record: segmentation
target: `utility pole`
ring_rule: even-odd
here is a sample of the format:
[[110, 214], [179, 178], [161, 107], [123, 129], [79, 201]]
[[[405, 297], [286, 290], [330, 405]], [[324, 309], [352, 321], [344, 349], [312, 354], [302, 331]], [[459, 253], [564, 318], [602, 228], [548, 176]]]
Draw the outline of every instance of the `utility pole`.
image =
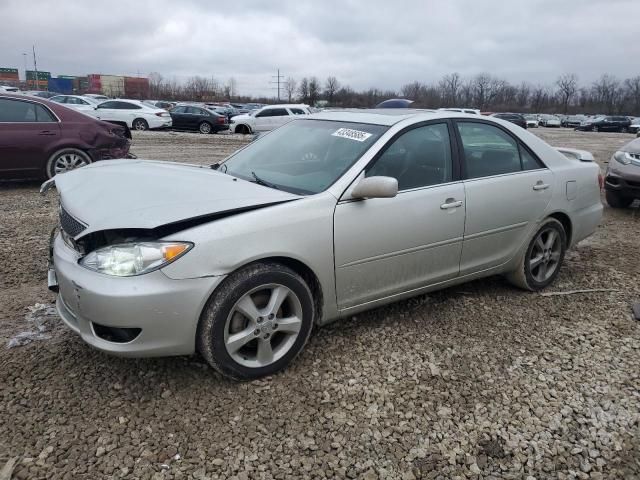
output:
[[32, 47], [33, 51], [34, 70], [35, 72], [35, 80], [36, 90], [39, 90], [39, 82], [37, 66], [35, 48], [34, 44]]
[[277, 84], [277, 95], [277, 99], [279, 103], [280, 101], [281, 96], [280, 98], [281, 81], [284, 77], [284, 75], [281, 75], [279, 69], [277, 69], [277, 75], [271, 77], [277, 79], [274, 81], [269, 82], [272, 84]]
[[24, 62], [25, 81], [26, 84], [27, 66], [27, 53], [22, 53]]

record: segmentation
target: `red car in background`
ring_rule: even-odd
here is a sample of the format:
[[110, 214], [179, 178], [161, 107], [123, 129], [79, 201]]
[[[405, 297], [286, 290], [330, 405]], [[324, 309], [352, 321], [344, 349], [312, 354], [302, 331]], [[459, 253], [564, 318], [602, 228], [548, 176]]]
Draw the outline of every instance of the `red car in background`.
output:
[[101, 160], [127, 157], [129, 151], [131, 135], [127, 128], [95, 119], [57, 103], [40, 98], [9, 94], [0, 94], [0, 178], [50, 178], [58, 174]]

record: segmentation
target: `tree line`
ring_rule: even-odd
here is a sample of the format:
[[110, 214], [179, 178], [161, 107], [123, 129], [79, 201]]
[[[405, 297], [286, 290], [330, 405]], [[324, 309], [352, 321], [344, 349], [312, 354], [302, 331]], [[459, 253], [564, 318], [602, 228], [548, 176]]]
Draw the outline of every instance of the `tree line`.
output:
[[[298, 102], [314, 105], [320, 104], [332, 107], [355, 108], [369, 108], [386, 99], [399, 97], [413, 100], [415, 108], [466, 107], [498, 112], [572, 113], [640, 115], [640, 75], [622, 80], [606, 73], [590, 84], [581, 84], [577, 75], [570, 73], [560, 75], [554, 83], [545, 85], [523, 82], [516, 84], [488, 73], [481, 73], [471, 77], [464, 77], [457, 73], [451, 73], [432, 83], [416, 81], [403, 85], [399, 91], [371, 88], [359, 91], [341, 83], [335, 76], [329, 76], [323, 81], [314, 76], [297, 79], [290, 77], [286, 79], [280, 93], [281, 102]], [[214, 78], [192, 77], [181, 83], [175, 80], [169, 80], [156, 73], [150, 75], [150, 97], [156, 99], [204, 101], [224, 101], [274, 103], [274, 98], [246, 96], [237, 91], [237, 82], [232, 78], [225, 82], [220, 82]]]

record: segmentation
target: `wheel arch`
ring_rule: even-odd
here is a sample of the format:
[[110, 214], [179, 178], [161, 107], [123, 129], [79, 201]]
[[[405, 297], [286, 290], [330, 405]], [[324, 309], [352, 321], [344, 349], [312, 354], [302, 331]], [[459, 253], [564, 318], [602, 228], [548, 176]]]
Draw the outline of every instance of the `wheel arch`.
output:
[[567, 249], [572, 245], [573, 237], [573, 227], [572, 222], [570, 218], [566, 213], [559, 211], [550, 214], [547, 218], [553, 218], [559, 221], [564, 227], [567, 238]]
[[240, 127], [244, 127], [248, 132], [248, 134], [250, 134], [254, 131], [253, 130], [250, 125], [249, 125], [245, 123], [239, 123], [241, 124], [236, 124], [234, 128], [234, 133], [240, 133], [236, 130]]
[[[324, 295], [321, 283], [316, 273], [308, 265], [301, 261], [292, 257], [282, 256], [268, 256], [259, 258], [238, 266], [227, 275], [230, 275], [252, 264], [272, 262], [278, 263], [289, 268], [301, 276], [310, 288], [313, 298], [316, 317], [315, 324], [321, 323], [323, 313]], [[215, 295], [215, 289], [212, 295]]]

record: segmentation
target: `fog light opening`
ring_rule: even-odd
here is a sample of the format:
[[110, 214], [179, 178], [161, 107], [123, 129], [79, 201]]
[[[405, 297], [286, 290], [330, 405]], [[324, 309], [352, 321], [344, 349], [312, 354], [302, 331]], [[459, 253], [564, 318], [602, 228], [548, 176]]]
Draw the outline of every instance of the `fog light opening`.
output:
[[141, 332], [141, 328], [133, 328], [109, 327], [92, 322], [94, 332], [96, 336], [106, 341], [114, 343], [127, 343], [136, 339]]

